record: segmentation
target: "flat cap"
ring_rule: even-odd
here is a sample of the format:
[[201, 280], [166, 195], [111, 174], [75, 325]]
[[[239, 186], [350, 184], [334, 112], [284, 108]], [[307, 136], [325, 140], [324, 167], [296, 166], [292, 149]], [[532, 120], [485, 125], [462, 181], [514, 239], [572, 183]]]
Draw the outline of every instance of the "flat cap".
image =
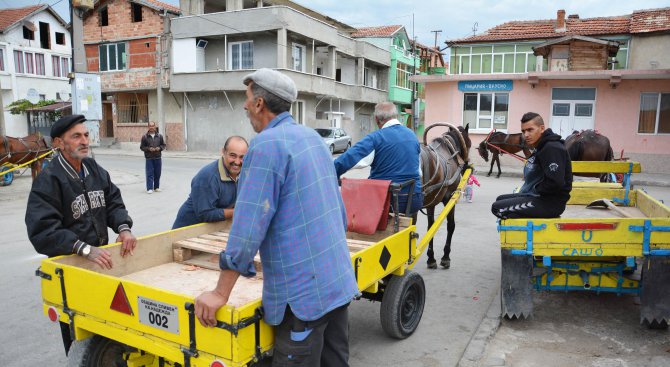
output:
[[51, 133], [50, 134], [52, 139], [61, 136], [73, 126], [73, 125], [85, 122], [86, 120], [85, 115], [66, 115], [57, 120], [54, 124], [51, 129]]
[[297, 99], [297, 89], [293, 80], [287, 76], [275, 70], [266, 68], [262, 68], [244, 77], [244, 84], [247, 85], [252, 81], [264, 89], [287, 102], [292, 103]]

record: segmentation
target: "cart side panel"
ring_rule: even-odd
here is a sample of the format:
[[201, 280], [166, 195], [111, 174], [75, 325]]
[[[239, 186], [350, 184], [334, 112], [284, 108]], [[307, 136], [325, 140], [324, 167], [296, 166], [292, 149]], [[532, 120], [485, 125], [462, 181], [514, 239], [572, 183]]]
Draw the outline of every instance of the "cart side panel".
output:
[[[623, 200], [626, 198], [626, 191], [623, 187], [616, 188], [594, 186], [590, 187], [573, 187], [570, 193], [570, 198], [567, 204], [570, 205], [587, 205], [596, 200], [604, 198]], [[628, 195], [629, 205], [635, 206], [637, 196], [635, 191], [630, 191]], [[608, 183], [603, 185], [609, 185]]]
[[647, 193], [641, 190], [636, 190], [638, 197], [637, 206], [647, 217], [654, 218], [670, 218], [670, 207], [653, 198]]
[[[257, 341], [256, 340], [256, 324], [252, 324], [239, 330], [237, 337], [232, 338], [232, 351], [233, 355], [232, 362], [232, 366], [246, 366], [255, 357]], [[260, 349], [260, 353], [264, 353], [268, 351], [272, 348], [274, 340], [274, 328], [261, 319], [258, 323], [260, 340], [257, 342]], [[232, 323], [236, 324], [254, 317], [256, 312], [261, 306], [261, 300], [248, 304], [235, 310], [232, 315]]]
[[416, 249], [415, 239], [410, 236], [417, 228], [413, 225], [391, 236], [379, 241], [366, 249], [356, 253], [352, 257], [352, 264], [354, 268], [357, 279], [359, 290], [363, 291], [374, 285], [387, 275], [406, 265]]

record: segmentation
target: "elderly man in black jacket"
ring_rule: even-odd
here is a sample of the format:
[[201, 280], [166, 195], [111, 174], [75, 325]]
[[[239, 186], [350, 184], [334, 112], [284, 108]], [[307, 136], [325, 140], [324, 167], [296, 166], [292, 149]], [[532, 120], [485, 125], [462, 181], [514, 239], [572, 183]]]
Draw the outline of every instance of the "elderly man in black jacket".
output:
[[501, 219], [514, 218], [552, 218], [559, 217], [565, 209], [572, 187], [572, 178], [571, 161], [560, 135], [556, 134], [550, 129], [545, 127], [542, 117], [538, 113], [528, 112], [521, 118], [521, 130], [526, 143], [534, 149], [524, 168], [525, 182], [517, 194], [500, 195], [492, 205], [492, 213]]
[[141, 140], [140, 149], [144, 152], [145, 160], [146, 186], [148, 195], [154, 192], [160, 192], [160, 180], [162, 169], [162, 152], [166, 147], [163, 137], [158, 131], [155, 123], [149, 121], [147, 133], [142, 136]]
[[122, 242], [121, 256], [132, 254], [136, 244], [136, 238], [131, 232], [132, 220], [129, 216], [122, 199], [120, 191], [112, 182], [107, 171], [97, 164], [95, 160], [87, 158], [89, 147], [88, 131], [83, 122], [87, 119], [82, 115], [63, 116], [53, 126], [51, 132], [54, 147], [60, 152], [45, 169], [36, 177], [29, 195], [25, 220], [29, 238], [37, 252], [51, 257], [61, 255], [76, 254], [89, 260], [106, 269], [111, 269], [113, 265], [110, 252], [98, 247], [108, 244], [107, 226], [119, 234], [116, 242]]

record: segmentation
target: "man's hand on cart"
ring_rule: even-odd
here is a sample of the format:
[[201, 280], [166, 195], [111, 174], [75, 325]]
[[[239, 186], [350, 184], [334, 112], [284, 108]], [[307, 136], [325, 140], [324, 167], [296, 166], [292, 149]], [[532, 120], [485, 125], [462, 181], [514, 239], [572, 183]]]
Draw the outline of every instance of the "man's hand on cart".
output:
[[90, 246], [90, 253], [85, 257], [89, 260], [95, 263], [99, 266], [104, 269], [112, 269], [113, 264], [112, 263], [111, 253], [109, 251], [94, 246]]
[[217, 310], [225, 305], [229, 298], [221, 294], [216, 290], [203, 292], [195, 300], [195, 315], [203, 326], [208, 327], [215, 327], [217, 324], [216, 314]]
[[229, 296], [240, 274], [239, 272], [229, 269], [225, 269], [220, 272], [219, 278], [215, 290], [204, 292], [195, 298], [195, 314], [201, 324], [206, 327], [214, 327], [217, 325], [216, 312], [228, 302]]
[[120, 253], [122, 257], [125, 257], [127, 254], [134, 255], [134, 250], [137, 244], [137, 240], [135, 236], [129, 231], [121, 231], [115, 242], [122, 242], [121, 251]]

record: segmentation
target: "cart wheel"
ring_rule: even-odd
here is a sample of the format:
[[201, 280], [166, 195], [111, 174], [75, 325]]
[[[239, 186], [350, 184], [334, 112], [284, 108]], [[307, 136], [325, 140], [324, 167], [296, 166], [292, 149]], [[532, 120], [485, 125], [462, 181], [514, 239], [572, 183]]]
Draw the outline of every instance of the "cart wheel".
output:
[[425, 285], [421, 275], [409, 270], [402, 276], [392, 276], [384, 291], [380, 313], [380, 317], [383, 330], [390, 336], [397, 339], [404, 339], [410, 336], [417, 328], [423, 313], [425, 302]]
[[670, 259], [664, 256], [651, 256], [645, 258], [642, 266], [640, 302], [641, 300], [640, 315], [640, 322], [651, 329], [667, 329], [670, 318]]
[[[11, 172], [0, 176], [0, 186], [10, 186], [13, 181], [14, 176], [14, 172]], [[7, 170], [11, 169], [11, 167], [7, 166], [0, 166], [0, 172], [3, 172]]]
[[99, 336], [93, 337], [79, 341], [74, 341], [68, 354], [68, 367], [125, 367], [128, 365], [125, 358], [126, 354], [135, 350], [127, 346], [109, 339]]

